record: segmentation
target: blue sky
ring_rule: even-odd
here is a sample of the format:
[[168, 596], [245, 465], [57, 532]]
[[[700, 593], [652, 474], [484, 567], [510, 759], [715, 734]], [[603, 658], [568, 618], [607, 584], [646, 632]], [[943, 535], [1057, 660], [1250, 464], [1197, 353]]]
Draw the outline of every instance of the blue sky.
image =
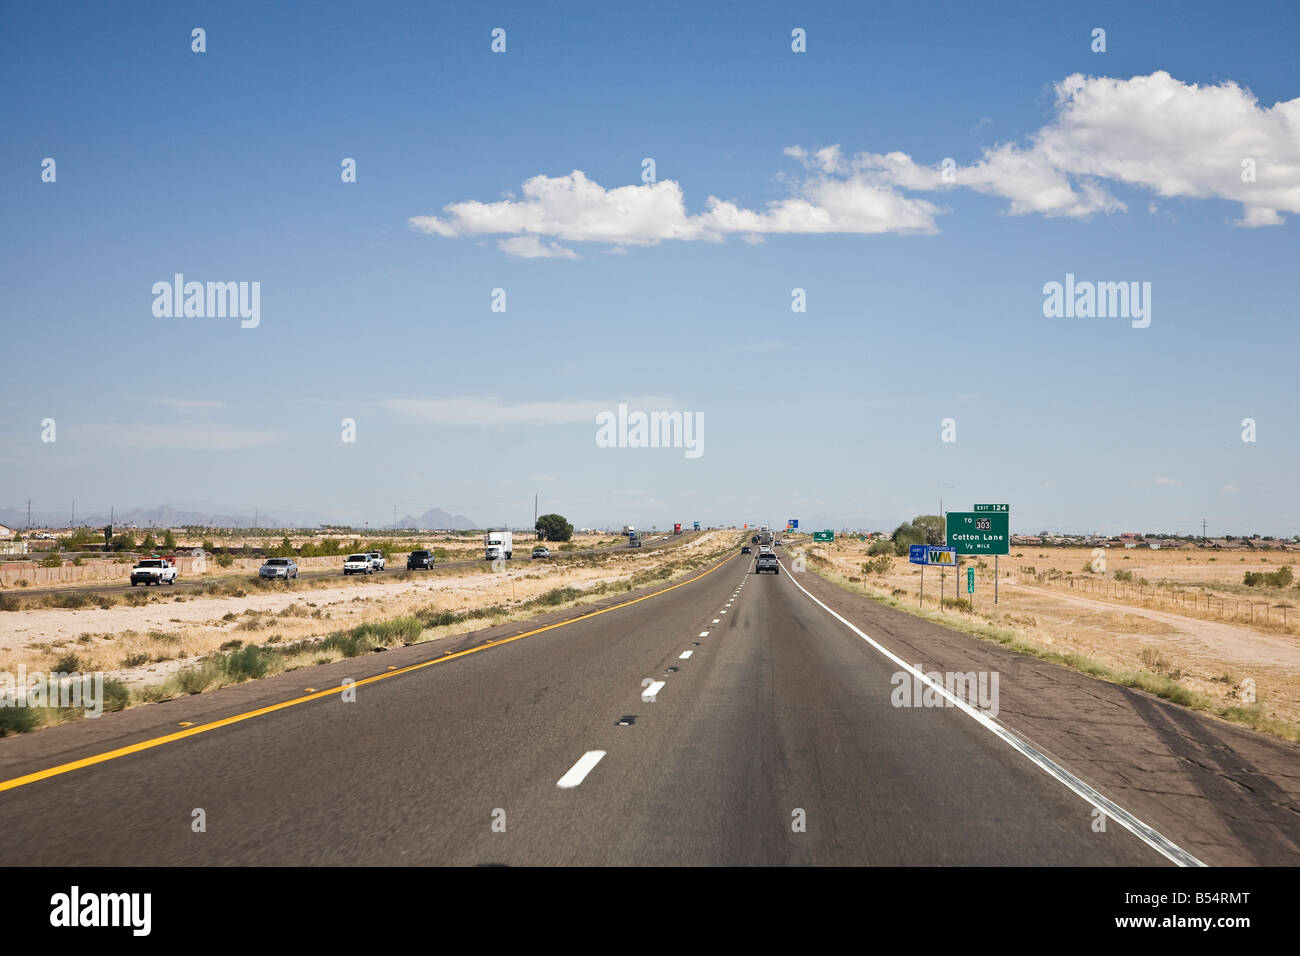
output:
[[[739, 4], [703, 12], [694, 5], [384, 5], [136, 4], [118, 7], [8, 3], [0, 11], [2, 319], [7, 386], [0, 398], [0, 507], [94, 510], [200, 499], [238, 510], [304, 510], [372, 525], [437, 506], [487, 523], [530, 523], [533, 494], [579, 524], [773, 521], [818, 515], [889, 526], [916, 513], [982, 501], [1011, 502], [1013, 530], [1141, 530], [1300, 533], [1293, 478], [1298, 467], [1296, 212], [1300, 212], [1300, 6], [1184, 4]], [[594, 412], [620, 404], [704, 415], [704, 455], [692, 460], [673, 448], [596, 448]], [[261, 324], [248, 330], [229, 318], [155, 318], [151, 286], [180, 272], [189, 280], [261, 282]], [[1042, 286], [1070, 273], [1082, 280], [1151, 282], [1152, 321], [1045, 318]], [[1242, 187], [1237, 158], [1258, 153], [1258, 182]], [[602, 210], [620, 207], [619, 235], [607, 242]], [[956, 184], [935, 181], [943, 158], [956, 163]], [[357, 183], [340, 182], [342, 158], [356, 158]], [[207, 52], [191, 52], [191, 28], [206, 29]], [[357, 420], [357, 442], [340, 441], [342, 418]], [[506, 29], [506, 53], [489, 50], [494, 27]], [[791, 52], [794, 27], [807, 31], [807, 53]], [[44, 157], [56, 159], [57, 182], [40, 181]], [[524, 189], [534, 177], [555, 194], [547, 201]], [[657, 183], [642, 183], [642, 158], [654, 158]], [[1106, 53], [1091, 52], [1093, 28], [1106, 29]], [[794, 287], [806, 290], [807, 312], [790, 311]], [[1245, 417], [1257, 420], [1257, 442], [1240, 440]], [[43, 418], [57, 421], [57, 441], [41, 442]], [[941, 442], [942, 419], [956, 420], [956, 442]], [[506, 290], [507, 311], [490, 311], [494, 288]]]

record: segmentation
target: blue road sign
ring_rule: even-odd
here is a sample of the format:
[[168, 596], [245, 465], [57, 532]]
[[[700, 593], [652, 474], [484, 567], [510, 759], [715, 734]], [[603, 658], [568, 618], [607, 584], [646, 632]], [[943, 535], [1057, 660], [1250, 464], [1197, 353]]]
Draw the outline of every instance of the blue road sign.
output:
[[789, 519], [788, 526], [793, 529], [798, 529], [799, 525], [798, 519]]
[[909, 548], [909, 562], [914, 564], [925, 565], [929, 563], [928, 557], [929, 545], [911, 545]]

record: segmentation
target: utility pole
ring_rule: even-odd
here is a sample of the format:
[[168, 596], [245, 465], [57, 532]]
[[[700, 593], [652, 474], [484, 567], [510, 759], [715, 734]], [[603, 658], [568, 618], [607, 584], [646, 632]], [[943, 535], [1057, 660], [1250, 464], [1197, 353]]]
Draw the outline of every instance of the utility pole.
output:
[[30, 496], [27, 500], [27, 530], [30, 531], [31, 527], [31, 501]]
[[536, 532], [536, 528], [538, 513], [538, 496], [535, 492], [534, 513], [534, 529]]
[[70, 528], [75, 528], [75, 498], [72, 502], [70, 524]]
[[1206, 540], [1206, 521], [1203, 517], [1202, 522], [1202, 537], [1203, 541]]

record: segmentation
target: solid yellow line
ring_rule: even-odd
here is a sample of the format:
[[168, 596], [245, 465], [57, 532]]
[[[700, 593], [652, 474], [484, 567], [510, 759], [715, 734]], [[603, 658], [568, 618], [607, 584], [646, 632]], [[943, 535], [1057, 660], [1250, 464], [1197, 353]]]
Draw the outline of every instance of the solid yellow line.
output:
[[[310, 694], [137, 743], [0, 782], [0, 793], [49, 778], [153, 748], [338, 693], [345, 689], [341, 686]], [[351, 686], [362, 686], [452, 660], [624, 608], [661, 595], [699, 580], [724, 566], [731, 557], [696, 576], [647, 595], [632, 600], [471, 648], [355, 681]]]

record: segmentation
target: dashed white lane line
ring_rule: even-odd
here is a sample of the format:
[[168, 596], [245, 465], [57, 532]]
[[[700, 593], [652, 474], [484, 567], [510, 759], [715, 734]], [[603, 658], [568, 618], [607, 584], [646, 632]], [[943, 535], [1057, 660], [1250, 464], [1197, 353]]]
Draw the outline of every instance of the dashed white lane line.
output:
[[654, 700], [657, 694], [666, 685], [666, 681], [656, 681], [643, 688], [642, 695], [643, 702], [650, 702]]
[[596, 750], [585, 753], [557, 782], [556, 787], [565, 789], [577, 787], [606, 754], [605, 751]]
[[693, 653], [691, 650], [687, 650], [680, 654], [678, 659], [687, 659], [691, 657]]
[[710, 634], [709, 633], [708, 631], [703, 631], [697, 636], [702, 637], [706, 637]]
[[720, 623], [720, 619], [713, 619], [711, 623], [716, 624]]

